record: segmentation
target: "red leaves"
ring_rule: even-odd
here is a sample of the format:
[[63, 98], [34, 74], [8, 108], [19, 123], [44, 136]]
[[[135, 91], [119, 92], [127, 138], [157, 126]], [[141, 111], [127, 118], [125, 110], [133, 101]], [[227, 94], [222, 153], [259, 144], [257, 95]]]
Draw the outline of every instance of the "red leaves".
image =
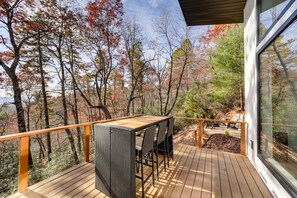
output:
[[111, 28], [120, 26], [121, 24], [122, 19], [121, 18], [123, 14], [123, 5], [120, 1], [116, 0], [97, 0], [93, 1], [90, 1], [87, 5], [86, 9], [87, 11], [87, 15], [86, 19], [88, 24], [87, 23], [87, 28], [90, 30], [94, 30], [104, 35], [111, 35], [111, 39], [118, 40], [118, 36], [110, 34], [112, 33]]
[[5, 0], [0, 0], [0, 13], [2, 9], [3, 10], [9, 9], [11, 1]]
[[199, 38], [199, 41], [202, 42], [209, 42], [213, 40], [219, 38], [217, 37], [224, 36], [226, 33], [226, 31], [230, 25], [226, 24], [224, 24], [220, 25], [208, 26], [208, 28], [205, 34], [200, 37], [202, 38]]

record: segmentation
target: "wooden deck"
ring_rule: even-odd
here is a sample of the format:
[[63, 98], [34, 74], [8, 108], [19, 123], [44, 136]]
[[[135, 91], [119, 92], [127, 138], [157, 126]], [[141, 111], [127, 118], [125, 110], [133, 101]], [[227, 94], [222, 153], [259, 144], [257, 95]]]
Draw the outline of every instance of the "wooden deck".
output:
[[[146, 197], [180, 197], [184, 198], [191, 197], [195, 198], [228, 197], [232, 197], [236, 198], [243, 197], [268, 198], [272, 196], [251, 164], [247, 157], [240, 155], [206, 149], [200, 149], [196, 147], [180, 144], [175, 150], [175, 160], [170, 162], [170, 166], [165, 173], [163, 169], [158, 180], [153, 188], [151, 181], [147, 182], [145, 187]], [[10, 197], [29, 197], [31, 198], [38, 197], [107, 197], [95, 189], [94, 168], [94, 164], [90, 163], [83, 163], [46, 180], [40, 182], [30, 187], [28, 192], [23, 194], [19, 193], [14, 194]], [[141, 189], [137, 178], [137, 195], [141, 196]]]

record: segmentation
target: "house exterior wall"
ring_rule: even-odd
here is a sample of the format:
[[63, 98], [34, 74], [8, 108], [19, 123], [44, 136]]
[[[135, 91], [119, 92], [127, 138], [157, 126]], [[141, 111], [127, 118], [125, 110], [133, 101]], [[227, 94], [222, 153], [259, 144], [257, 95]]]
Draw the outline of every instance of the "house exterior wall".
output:
[[[257, 41], [257, 25], [258, 21], [257, 16], [257, 0], [247, 0], [247, 2], [244, 11], [244, 21], [245, 29], [244, 33], [245, 51], [245, 117], [248, 124], [247, 128], [246, 139], [247, 142], [246, 147], [247, 155], [250, 160], [254, 166], [273, 195], [275, 197], [284, 198], [291, 197], [285, 189], [268, 169], [257, 156], [258, 152], [258, 127], [257, 129], [258, 121], [258, 90], [257, 58], [258, 60], [257, 54], [269, 42], [271, 38], [276, 32], [280, 31], [283, 25], [290, 17], [297, 8], [297, 1], [295, 1], [278, 21], [259, 43]], [[252, 140], [253, 142], [253, 149], [252, 146]]]

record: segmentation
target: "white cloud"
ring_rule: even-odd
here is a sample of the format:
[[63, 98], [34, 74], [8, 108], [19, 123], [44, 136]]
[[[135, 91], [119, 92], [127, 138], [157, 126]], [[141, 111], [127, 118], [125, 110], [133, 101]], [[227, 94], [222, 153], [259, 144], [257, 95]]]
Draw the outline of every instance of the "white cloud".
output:
[[148, 0], [148, 4], [149, 3], [151, 7], [155, 8], [164, 3], [165, 3], [165, 0]]

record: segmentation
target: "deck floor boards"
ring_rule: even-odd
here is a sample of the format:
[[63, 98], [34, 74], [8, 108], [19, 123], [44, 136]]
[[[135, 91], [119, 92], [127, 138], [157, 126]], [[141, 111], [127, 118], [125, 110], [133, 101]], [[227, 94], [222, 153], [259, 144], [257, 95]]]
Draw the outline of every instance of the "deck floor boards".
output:
[[[196, 198], [227, 197], [231, 197], [235, 198], [240, 197], [261, 197], [268, 198], [272, 197], [265, 185], [247, 157], [241, 155], [206, 149], [201, 149], [196, 147], [180, 144], [175, 149], [175, 159], [170, 161], [170, 166], [165, 173], [164, 166], [160, 166], [160, 177], [155, 182], [155, 186], [152, 186], [152, 182], [150, 178], [145, 185], [146, 197], [171, 197], [176, 198], [191, 197]], [[36, 184], [32, 185], [26, 193], [17, 193], [11, 196], [16, 198], [31, 197], [33, 198], [38, 197], [43, 198], [50, 197], [64, 197], [68, 198], [75, 197], [85, 197], [89, 198], [100, 197], [108, 197], [95, 188], [94, 163], [83, 163]], [[136, 181], [137, 197], [141, 197], [141, 186], [139, 181]], [[148, 168], [145, 172], [149, 172]]]

